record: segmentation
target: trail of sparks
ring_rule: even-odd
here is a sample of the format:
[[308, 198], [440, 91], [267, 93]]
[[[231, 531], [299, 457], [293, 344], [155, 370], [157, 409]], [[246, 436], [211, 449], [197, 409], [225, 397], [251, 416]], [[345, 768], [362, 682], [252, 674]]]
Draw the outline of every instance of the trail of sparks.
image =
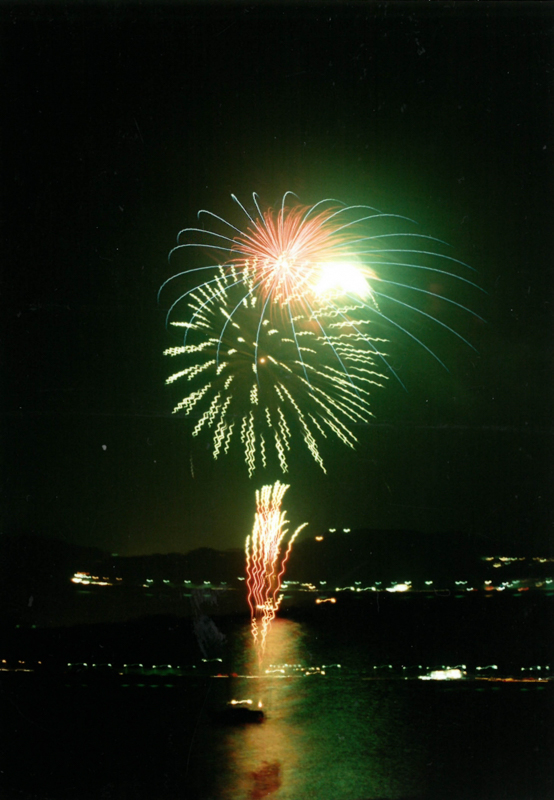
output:
[[[204, 306], [187, 329], [202, 336], [202, 341], [166, 349], [165, 356], [187, 356], [189, 366], [171, 375], [166, 382], [185, 381], [195, 387], [175, 406], [174, 413], [195, 414], [198, 407], [204, 406], [193, 428], [193, 437], [208, 429], [212, 430], [212, 451], [215, 459], [228, 449], [236, 420], [249, 477], [275, 455], [282, 473], [288, 472], [293, 428], [300, 435], [314, 460], [326, 471], [319, 445], [326, 429], [351, 447], [358, 441], [348, 426], [352, 423], [367, 423], [373, 418], [369, 408], [370, 388], [382, 386], [388, 378], [379, 371], [376, 358], [386, 356], [379, 348], [386, 340], [353, 331], [352, 325], [362, 326], [361, 320], [336, 321], [338, 297], [332, 306], [320, 301], [316, 315], [298, 316], [294, 322], [296, 339], [292, 338], [288, 318], [277, 309], [271, 320], [265, 319], [259, 324], [256, 310], [246, 301], [231, 315], [233, 301], [228, 293], [220, 291], [234, 278], [222, 274], [217, 285], [203, 286]], [[218, 320], [225, 321], [219, 337], [204, 338], [206, 329], [217, 332]], [[198, 308], [199, 293], [190, 294], [191, 308]], [[328, 323], [328, 330], [323, 332], [322, 319]], [[351, 315], [354, 305], [349, 301], [348, 308]]]
[[282, 600], [281, 588], [282, 580], [294, 540], [307, 523], [301, 524], [289, 539], [284, 554], [281, 547], [288, 534], [286, 512], [281, 510], [282, 499], [289, 486], [278, 481], [272, 485], [266, 485], [261, 490], [256, 492], [256, 512], [253, 530], [246, 540], [245, 550], [246, 554], [247, 596], [251, 614], [251, 630], [261, 663], [268, 631]]

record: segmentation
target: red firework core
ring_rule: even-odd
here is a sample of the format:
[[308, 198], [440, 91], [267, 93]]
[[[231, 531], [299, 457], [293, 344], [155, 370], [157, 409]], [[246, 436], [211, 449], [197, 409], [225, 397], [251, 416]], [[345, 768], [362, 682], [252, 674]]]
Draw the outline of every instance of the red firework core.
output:
[[344, 234], [341, 230], [344, 226], [336, 215], [336, 209], [329, 208], [310, 218], [308, 207], [298, 206], [291, 209], [283, 208], [276, 213], [271, 210], [264, 212], [263, 217], [252, 221], [245, 233], [235, 237], [234, 252], [238, 253], [232, 262], [247, 271], [254, 285], [258, 286], [266, 296], [270, 294], [275, 301], [287, 301], [307, 292], [314, 291], [323, 265], [339, 258], [338, 248], [354, 237]]

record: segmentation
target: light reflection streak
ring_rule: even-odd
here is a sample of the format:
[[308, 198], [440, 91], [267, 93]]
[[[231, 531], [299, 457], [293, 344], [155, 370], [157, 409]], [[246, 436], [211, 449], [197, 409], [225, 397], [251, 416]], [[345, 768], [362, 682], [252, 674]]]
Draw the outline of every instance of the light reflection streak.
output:
[[222, 800], [251, 800], [268, 796], [290, 797], [289, 783], [298, 786], [298, 778], [302, 773], [302, 745], [300, 732], [295, 719], [298, 706], [298, 677], [307, 668], [303, 655], [301, 625], [289, 620], [276, 618], [272, 625], [271, 636], [267, 638], [264, 659], [260, 663], [259, 648], [246, 630], [238, 646], [242, 664], [235, 665], [239, 676], [229, 680], [228, 688], [237, 704], [250, 700], [247, 707], [256, 705], [252, 698], [253, 678], [259, 699], [258, 708], [262, 702], [266, 719], [262, 725], [238, 725], [225, 730], [223, 745], [225, 769], [221, 771], [215, 795]]

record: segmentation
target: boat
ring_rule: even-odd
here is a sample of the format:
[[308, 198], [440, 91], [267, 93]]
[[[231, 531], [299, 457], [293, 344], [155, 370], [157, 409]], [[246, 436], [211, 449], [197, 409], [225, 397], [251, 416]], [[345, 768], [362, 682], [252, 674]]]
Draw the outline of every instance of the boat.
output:
[[265, 718], [264, 712], [259, 708], [253, 709], [237, 703], [229, 703], [224, 708], [217, 711], [213, 714], [214, 720], [219, 723], [231, 725], [237, 725], [254, 723], [259, 724], [263, 722]]

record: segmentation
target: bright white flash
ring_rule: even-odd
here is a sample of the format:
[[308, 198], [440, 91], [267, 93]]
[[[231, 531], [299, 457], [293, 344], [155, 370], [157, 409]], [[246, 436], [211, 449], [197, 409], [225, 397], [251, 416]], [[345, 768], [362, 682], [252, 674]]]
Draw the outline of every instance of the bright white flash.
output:
[[346, 262], [330, 262], [321, 265], [321, 269], [320, 278], [315, 288], [316, 293], [321, 295], [331, 291], [338, 292], [342, 294], [355, 294], [361, 297], [370, 294], [370, 288], [361, 270], [352, 263]]

